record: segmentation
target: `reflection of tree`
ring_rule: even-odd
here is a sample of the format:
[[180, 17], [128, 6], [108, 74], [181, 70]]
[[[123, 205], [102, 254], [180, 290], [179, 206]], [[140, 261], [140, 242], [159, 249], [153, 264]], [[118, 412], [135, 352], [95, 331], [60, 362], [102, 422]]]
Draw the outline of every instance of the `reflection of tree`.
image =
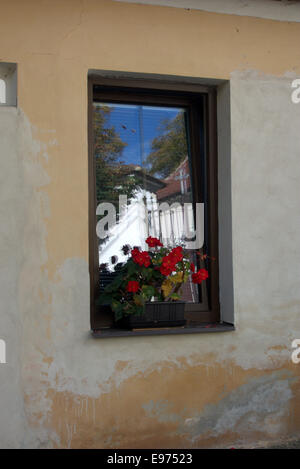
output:
[[164, 119], [161, 123], [160, 129], [161, 135], [152, 139], [152, 152], [147, 156], [146, 163], [150, 169], [150, 174], [159, 176], [165, 178], [169, 176], [179, 165], [187, 155], [187, 147], [184, 113], [180, 111], [174, 119]]
[[120, 158], [127, 143], [122, 141], [114, 126], [110, 126], [108, 123], [110, 115], [113, 110], [110, 106], [98, 105], [94, 107], [94, 149], [96, 169], [96, 191], [97, 205], [101, 202], [112, 202], [118, 211], [118, 206], [119, 194], [125, 194], [129, 199], [133, 194], [134, 190], [137, 186], [135, 178], [129, 176], [128, 168]]

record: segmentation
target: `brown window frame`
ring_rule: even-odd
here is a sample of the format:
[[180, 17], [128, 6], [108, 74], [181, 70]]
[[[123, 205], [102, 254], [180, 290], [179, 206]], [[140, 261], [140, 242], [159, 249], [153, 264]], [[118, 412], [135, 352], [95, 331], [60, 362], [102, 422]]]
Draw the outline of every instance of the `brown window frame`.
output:
[[[186, 333], [190, 333], [193, 328], [204, 323], [216, 323], [220, 322], [218, 248], [218, 184], [217, 167], [217, 118], [216, 87], [182, 83], [176, 83], [157, 80], [133, 79], [119, 79], [91, 75], [88, 80], [88, 137], [89, 151], [88, 166], [89, 188], [89, 262], [90, 284], [90, 318], [92, 331], [97, 331], [111, 327], [110, 313], [104, 308], [99, 312], [95, 305], [99, 281], [99, 262], [96, 229], [96, 190], [93, 126], [93, 103], [95, 99], [99, 101], [137, 103], [142, 104], [184, 106], [188, 109], [190, 120], [190, 141], [192, 164], [192, 174], [197, 202], [204, 201], [205, 205], [206, 219], [205, 237], [208, 248], [205, 252], [217, 259], [209, 264], [208, 307], [204, 308], [201, 303], [189, 304], [186, 311], [187, 325], [185, 329]], [[200, 178], [196, 175], [205, 174], [200, 188]], [[199, 139], [202, 131], [203, 140]], [[156, 334], [152, 329], [151, 333]]]

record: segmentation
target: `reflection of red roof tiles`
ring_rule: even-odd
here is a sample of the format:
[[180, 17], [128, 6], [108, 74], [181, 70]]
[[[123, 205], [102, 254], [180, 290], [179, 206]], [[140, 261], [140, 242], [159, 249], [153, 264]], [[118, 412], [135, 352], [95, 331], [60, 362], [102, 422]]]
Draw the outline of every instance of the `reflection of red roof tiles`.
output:
[[[158, 201], [160, 200], [176, 194], [181, 193], [181, 183], [179, 179], [175, 179], [180, 175], [180, 170], [183, 170], [186, 175], [190, 175], [189, 169], [188, 158], [185, 159], [176, 169], [170, 176], [163, 181], [167, 186], [161, 189], [156, 192]], [[190, 177], [187, 177], [185, 181], [186, 181], [186, 188], [188, 192], [190, 188]]]

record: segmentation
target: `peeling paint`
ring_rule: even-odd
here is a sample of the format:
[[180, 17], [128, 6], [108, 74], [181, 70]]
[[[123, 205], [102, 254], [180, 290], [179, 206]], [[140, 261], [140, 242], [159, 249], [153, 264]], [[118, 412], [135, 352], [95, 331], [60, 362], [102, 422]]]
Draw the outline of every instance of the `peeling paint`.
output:
[[286, 430], [284, 427], [284, 417], [288, 416], [289, 403], [293, 395], [289, 383], [290, 380], [295, 381], [290, 372], [287, 376], [280, 372], [274, 372], [268, 375], [252, 378], [246, 383], [235, 390], [225, 397], [216, 405], [209, 404], [204, 409], [200, 416], [196, 416], [185, 422], [187, 431], [191, 433], [193, 440], [197, 440], [201, 434], [209, 434], [215, 438], [227, 432], [231, 432], [242, 435], [244, 439], [247, 439], [248, 434], [259, 428], [263, 434], [284, 434]]
[[[221, 447], [233, 440], [249, 444], [264, 438], [270, 441], [283, 434], [288, 434], [299, 424], [300, 410], [297, 406], [299, 390], [299, 377], [291, 367], [276, 371], [268, 370], [259, 373], [255, 370], [244, 371], [235, 367], [235, 371], [210, 364], [211, 371], [209, 376], [204, 366], [188, 366], [184, 369], [174, 366], [172, 373], [169, 368], [164, 367], [159, 371], [145, 371], [125, 380], [120, 387], [111, 388], [110, 393], [102, 393], [96, 398], [49, 390], [48, 397], [52, 402], [50, 428], [55, 429], [60, 442], [58, 447], [67, 447], [70, 443], [70, 428], [76, 427], [76, 435], [72, 433], [72, 447], [111, 448], [164, 448]], [[61, 427], [61, 421], [66, 422], [68, 427]]]

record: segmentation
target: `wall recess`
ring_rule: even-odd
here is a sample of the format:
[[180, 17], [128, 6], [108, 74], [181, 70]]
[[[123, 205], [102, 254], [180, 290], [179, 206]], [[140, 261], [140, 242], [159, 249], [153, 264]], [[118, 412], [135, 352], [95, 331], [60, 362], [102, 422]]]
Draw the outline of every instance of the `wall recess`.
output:
[[12, 63], [0, 62], [0, 106], [17, 106], [17, 63]]

